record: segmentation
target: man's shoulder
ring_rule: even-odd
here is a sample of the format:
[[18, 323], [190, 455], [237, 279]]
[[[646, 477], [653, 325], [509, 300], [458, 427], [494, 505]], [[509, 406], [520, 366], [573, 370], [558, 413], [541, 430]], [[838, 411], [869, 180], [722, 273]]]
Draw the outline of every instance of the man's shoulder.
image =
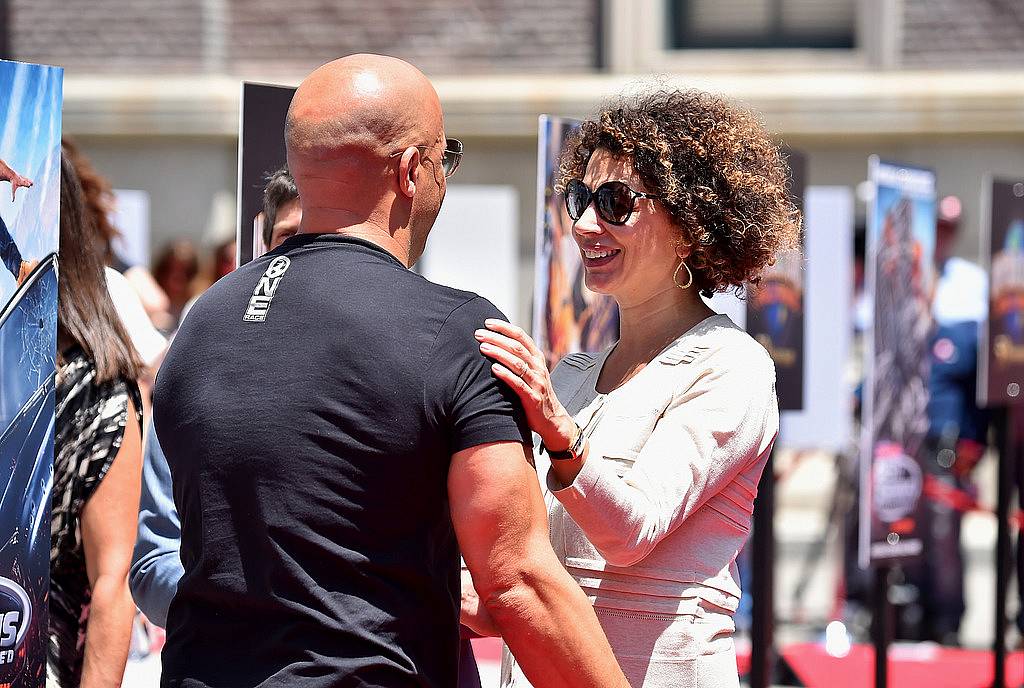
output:
[[463, 290], [433, 282], [417, 275], [422, 296], [431, 309], [442, 318], [445, 324], [457, 327], [472, 324], [471, 331], [483, 326], [483, 320], [490, 318], [499, 318], [507, 321], [505, 314], [486, 298], [474, 292]]

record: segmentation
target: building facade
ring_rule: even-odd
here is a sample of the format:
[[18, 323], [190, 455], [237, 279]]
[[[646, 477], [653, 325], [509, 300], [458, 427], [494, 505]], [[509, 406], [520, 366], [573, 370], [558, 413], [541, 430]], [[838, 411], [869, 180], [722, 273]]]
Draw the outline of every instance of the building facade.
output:
[[958, 251], [976, 257], [981, 187], [986, 174], [1024, 175], [1024, 4], [1002, 0], [430, 0], [296, 0], [289, 3], [255, 0], [8, 0], [8, 45], [14, 59], [65, 66], [65, 132], [75, 137], [116, 187], [141, 189], [150, 193], [154, 250], [179, 234], [197, 238], [231, 230], [236, 174], [239, 81], [295, 84], [316, 65], [352, 52], [380, 52], [408, 59], [432, 76], [445, 106], [448, 132], [465, 140], [467, 153], [454, 184], [507, 184], [517, 190], [523, 309], [530, 303], [536, 188], [536, 118], [543, 113], [585, 117], [604, 97], [653, 83], [718, 91], [758, 109], [781, 141], [808, 154], [808, 184], [855, 186], [865, 178], [869, 154], [931, 167], [938, 172], [940, 194], [955, 193], [963, 198], [965, 228]]

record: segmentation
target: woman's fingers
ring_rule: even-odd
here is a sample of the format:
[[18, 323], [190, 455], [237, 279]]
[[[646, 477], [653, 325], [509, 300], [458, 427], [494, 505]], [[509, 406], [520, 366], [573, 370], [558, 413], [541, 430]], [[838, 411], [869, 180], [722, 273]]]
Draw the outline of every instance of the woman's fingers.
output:
[[524, 403], [537, 401], [536, 392], [518, 375], [514, 373], [503, 365], [495, 362], [492, 366], [492, 370], [497, 377], [512, 388]]
[[502, 334], [485, 329], [475, 331], [475, 338], [482, 343], [487, 343], [501, 348], [526, 361], [532, 365], [534, 364], [534, 358], [528, 348], [516, 339]]
[[528, 386], [532, 386], [533, 377], [529, 362], [523, 359], [503, 348], [485, 342], [480, 345], [481, 352], [504, 366], [507, 369], [515, 374], [526, 382]]
[[515, 340], [523, 346], [533, 356], [543, 359], [543, 354], [529, 335], [522, 328], [499, 319], [486, 319], [484, 323], [487, 328], [507, 336]]

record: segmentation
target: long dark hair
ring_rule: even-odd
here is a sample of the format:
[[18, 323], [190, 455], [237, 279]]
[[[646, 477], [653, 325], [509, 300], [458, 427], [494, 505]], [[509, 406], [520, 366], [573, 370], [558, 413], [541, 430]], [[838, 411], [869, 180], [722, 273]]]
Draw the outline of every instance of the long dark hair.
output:
[[103, 263], [96, 235], [97, 229], [85, 208], [82, 186], [69, 157], [61, 150], [60, 240], [58, 259], [58, 341], [78, 343], [96, 366], [96, 382], [103, 382], [120, 377], [134, 380], [138, 378], [143, 365], [116, 310], [107, 290]]

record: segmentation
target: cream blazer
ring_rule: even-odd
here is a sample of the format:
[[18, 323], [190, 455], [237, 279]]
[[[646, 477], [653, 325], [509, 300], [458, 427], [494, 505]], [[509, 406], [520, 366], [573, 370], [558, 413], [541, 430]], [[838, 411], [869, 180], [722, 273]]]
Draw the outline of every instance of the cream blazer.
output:
[[[735, 560], [749, 533], [756, 488], [777, 433], [779, 421], [773, 363], [764, 348], [722, 314], [705, 319], [672, 343], [638, 374], [609, 394], [596, 392], [597, 378], [611, 349], [599, 354], [572, 354], [562, 360], [551, 375], [555, 392], [590, 440], [588, 459], [572, 485], [562, 487], [554, 478], [546, 454], [536, 456], [547, 503], [552, 544], [557, 556], [589, 597], [620, 664], [634, 688], [736, 687], [738, 682], [732, 636], [740, 592]], [[502, 686], [529, 686], [507, 650], [503, 661]]]

